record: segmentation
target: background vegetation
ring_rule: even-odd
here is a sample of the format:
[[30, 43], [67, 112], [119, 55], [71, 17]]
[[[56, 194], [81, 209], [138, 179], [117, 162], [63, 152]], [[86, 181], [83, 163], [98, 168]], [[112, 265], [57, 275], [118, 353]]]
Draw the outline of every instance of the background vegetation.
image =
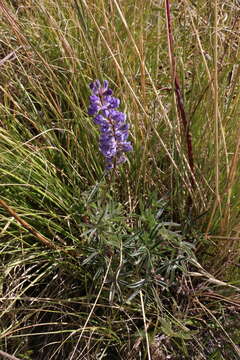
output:
[[[0, 39], [0, 224], [1, 273], [0, 278], [0, 355], [4, 358], [36, 360], [47, 359], [225, 359], [240, 359], [239, 297], [239, 165], [240, 137], [239, 46], [240, 6], [238, 0], [181, 0], [177, 1], [111, 0], [20, 0], [2, 0], [0, 4], [1, 14]], [[87, 113], [90, 81], [108, 79], [115, 95], [121, 99], [121, 110], [127, 113], [134, 150], [128, 157], [129, 161], [117, 169], [113, 177], [104, 176], [104, 162], [98, 150], [98, 130]]]

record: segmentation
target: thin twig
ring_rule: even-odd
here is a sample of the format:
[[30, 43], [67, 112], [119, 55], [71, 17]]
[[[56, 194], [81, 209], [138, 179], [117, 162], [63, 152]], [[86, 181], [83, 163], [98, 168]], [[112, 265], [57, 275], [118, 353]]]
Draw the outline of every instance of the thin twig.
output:
[[14, 60], [14, 58], [15, 60], [17, 56], [16, 54], [19, 49], [23, 47], [21, 46], [18, 47], [18, 48], [7, 55], [2, 59], [0, 61], [0, 66], [2, 66], [5, 62]]
[[68, 254], [71, 252], [69, 251], [68, 251], [56, 245], [45, 237], [45, 236], [40, 233], [36, 230], [28, 223], [19, 216], [5, 201], [0, 199], [0, 206], [6, 210], [10, 215], [14, 217], [16, 221], [20, 224], [27, 230], [37, 238], [43, 245], [48, 247], [48, 248], [64, 252]]
[[240, 241], [240, 237], [223, 236], [213, 235], [206, 235], [206, 238], [211, 239], [218, 239], [225, 240], [230, 241], [228, 240], [236, 241]]
[[6, 359], [13, 360], [20, 360], [20, 359], [3, 351], [0, 350], [0, 356], [1, 356]]
[[149, 340], [148, 333], [148, 326], [146, 321], [146, 317], [144, 305], [144, 301], [143, 297], [142, 290], [140, 290], [140, 295], [142, 311], [144, 324], [144, 329], [145, 333], [146, 341], [147, 348], [148, 360], [151, 360], [151, 356]]

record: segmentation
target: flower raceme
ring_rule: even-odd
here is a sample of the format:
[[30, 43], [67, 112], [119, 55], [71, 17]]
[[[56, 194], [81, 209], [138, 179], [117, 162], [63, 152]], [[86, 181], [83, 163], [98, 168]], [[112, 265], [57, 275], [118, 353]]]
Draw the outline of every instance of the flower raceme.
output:
[[90, 105], [88, 110], [88, 114], [93, 117], [94, 123], [98, 125], [100, 129], [100, 135], [99, 148], [105, 159], [106, 169], [109, 170], [113, 168], [117, 165], [126, 161], [125, 153], [132, 150], [132, 146], [128, 139], [128, 135], [129, 126], [126, 122], [126, 114], [123, 113], [116, 110], [120, 104], [120, 100], [112, 96], [112, 91], [108, 85], [108, 81], [104, 80], [102, 86], [98, 79], [90, 84], [90, 88], [92, 92], [90, 99]]

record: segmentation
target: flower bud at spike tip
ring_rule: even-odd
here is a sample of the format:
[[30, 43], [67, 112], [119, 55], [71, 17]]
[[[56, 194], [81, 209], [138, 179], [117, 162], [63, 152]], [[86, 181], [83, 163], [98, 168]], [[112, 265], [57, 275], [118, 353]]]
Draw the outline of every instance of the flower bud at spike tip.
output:
[[91, 93], [90, 100], [90, 104], [88, 110], [88, 114], [93, 117], [93, 122], [99, 126], [100, 132], [99, 150], [104, 155], [106, 169], [109, 170], [122, 163], [126, 161], [125, 152], [132, 151], [132, 145], [127, 139], [129, 134], [128, 132], [129, 126], [126, 122], [126, 114], [123, 113], [116, 110], [120, 104], [120, 100], [112, 96], [112, 90], [108, 86], [108, 81], [104, 80], [102, 87], [99, 79], [90, 84]]

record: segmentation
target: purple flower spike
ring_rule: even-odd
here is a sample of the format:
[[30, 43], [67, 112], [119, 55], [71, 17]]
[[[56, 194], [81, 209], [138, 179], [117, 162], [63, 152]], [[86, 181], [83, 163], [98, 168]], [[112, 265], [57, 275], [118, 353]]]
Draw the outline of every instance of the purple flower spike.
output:
[[90, 99], [90, 104], [88, 110], [88, 114], [93, 117], [94, 123], [98, 125], [100, 129], [100, 136], [99, 149], [105, 158], [105, 166], [107, 170], [111, 170], [117, 165], [126, 161], [127, 159], [124, 153], [132, 150], [132, 146], [130, 142], [127, 142], [129, 125], [126, 122], [126, 114], [123, 113], [116, 110], [120, 104], [120, 100], [112, 96], [112, 91], [109, 87], [107, 79], [103, 81], [103, 87], [98, 79], [90, 84], [90, 88], [92, 92]]

